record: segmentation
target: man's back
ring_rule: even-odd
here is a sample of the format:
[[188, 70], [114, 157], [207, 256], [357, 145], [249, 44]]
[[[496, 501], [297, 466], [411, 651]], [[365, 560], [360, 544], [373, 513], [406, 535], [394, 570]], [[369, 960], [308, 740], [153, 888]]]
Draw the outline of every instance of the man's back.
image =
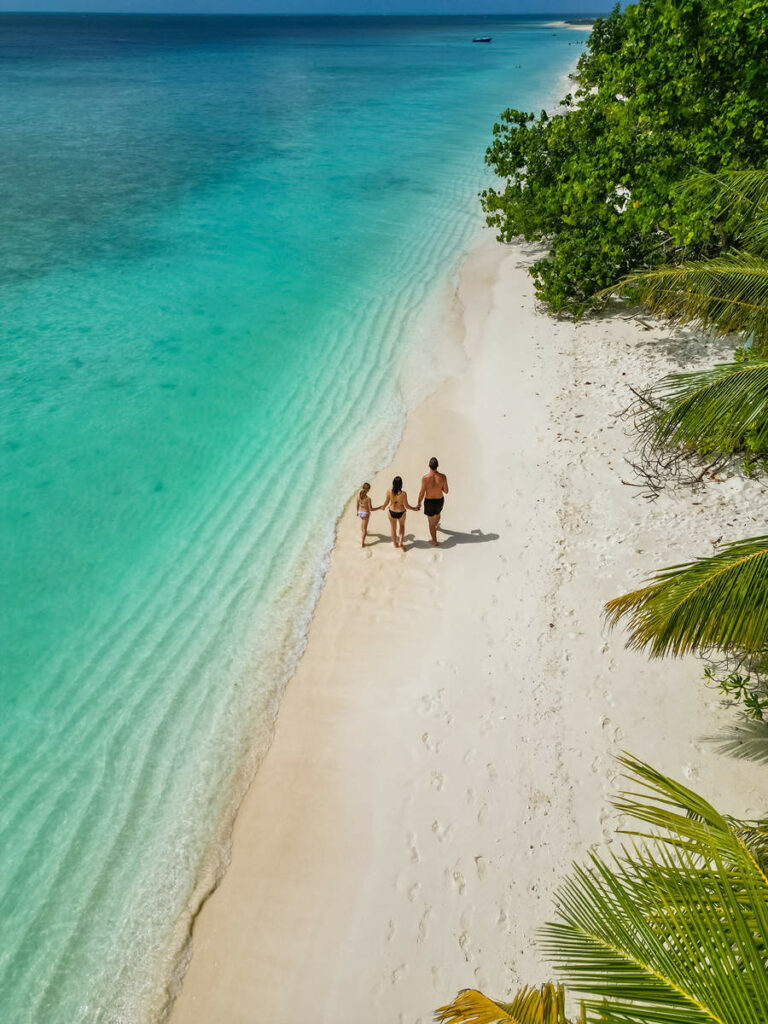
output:
[[422, 478], [422, 488], [427, 499], [438, 499], [448, 492], [447, 479], [445, 475], [437, 471], [431, 471]]

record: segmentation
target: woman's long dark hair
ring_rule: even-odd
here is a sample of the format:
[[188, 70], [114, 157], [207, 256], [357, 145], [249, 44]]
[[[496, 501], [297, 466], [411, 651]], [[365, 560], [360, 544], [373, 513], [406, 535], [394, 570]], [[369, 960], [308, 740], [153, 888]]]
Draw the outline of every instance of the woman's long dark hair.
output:
[[401, 476], [397, 476], [393, 479], [392, 488], [392, 494], [395, 495], [399, 494], [402, 490], [403, 483]]

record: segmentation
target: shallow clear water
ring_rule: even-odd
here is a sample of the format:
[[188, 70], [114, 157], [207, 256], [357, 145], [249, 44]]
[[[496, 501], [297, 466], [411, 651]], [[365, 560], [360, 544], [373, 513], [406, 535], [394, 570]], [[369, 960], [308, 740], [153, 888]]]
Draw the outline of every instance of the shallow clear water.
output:
[[[0, 985], [3, 1019], [12, 1024], [137, 1021], [154, 1012], [187, 915], [218, 867], [218, 841], [244, 778], [266, 743], [280, 689], [299, 651], [338, 515], [352, 489], [383, 460], [401, 425], [405, 402], [399, 376], [425, 300], [451, 272], [482, 219], [473, 195], [483, 180], [482, 156], [496, 115], [508, 104], [536, 109], [556, 101], [584, 35], [520, 19], [289, 19], [0, 16], [0, 332], [0, 566], [0, 700]], [[490, 47], [471, 44], [474, 34], [494, 35]]]

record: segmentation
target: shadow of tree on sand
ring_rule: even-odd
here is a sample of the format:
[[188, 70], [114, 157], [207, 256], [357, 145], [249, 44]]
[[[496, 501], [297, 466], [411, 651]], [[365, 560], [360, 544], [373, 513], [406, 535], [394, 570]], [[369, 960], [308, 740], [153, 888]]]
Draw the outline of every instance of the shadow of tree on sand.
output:
[[729, 728], [714, 736], [706, 737], [707, 742], [711, 743], [720, 754], [732, 757], [756, 762], [762, 764], [768, 764], [768, 721], [751, 721], [745, 718], [740, 724]]

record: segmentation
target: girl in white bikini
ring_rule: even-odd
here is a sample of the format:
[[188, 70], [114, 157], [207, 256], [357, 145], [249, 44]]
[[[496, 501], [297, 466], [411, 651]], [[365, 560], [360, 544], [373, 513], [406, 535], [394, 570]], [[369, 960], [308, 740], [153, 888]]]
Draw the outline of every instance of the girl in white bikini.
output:
[[357, 497], [357, 503], [356, 512], [360, 520], [362, 537], [362, 542], [361, 546], [365, 547], [368, 526], [371, 512], [378, 510], [384, 506], [374, 508], [369, 496], [370, 484], [366, 482], [363, 485]]
[[[395, 548], [403, 548], [405, 530], [406, 510], [418, 511], [418, 507], [411, 506], [408, 502], [407, 494], [403, 489], [402, 477], [396, 476], [393, 481], [391, 489], [387, 493], [383, 508], [389, 507], [389, 516], [392, 540]], [[399, 543], [395, 533], [399, 522]]]

